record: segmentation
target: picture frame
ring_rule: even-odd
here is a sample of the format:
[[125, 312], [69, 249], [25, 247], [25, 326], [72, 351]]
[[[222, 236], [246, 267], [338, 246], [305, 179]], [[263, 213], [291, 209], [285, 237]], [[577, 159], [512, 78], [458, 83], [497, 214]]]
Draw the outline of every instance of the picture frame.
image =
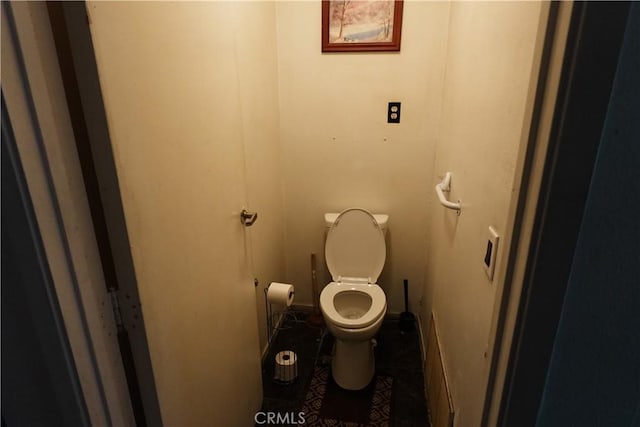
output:
[[403, 0], [322, 0], [322, 52], [365, 52], [400, 51], [403, 7]]

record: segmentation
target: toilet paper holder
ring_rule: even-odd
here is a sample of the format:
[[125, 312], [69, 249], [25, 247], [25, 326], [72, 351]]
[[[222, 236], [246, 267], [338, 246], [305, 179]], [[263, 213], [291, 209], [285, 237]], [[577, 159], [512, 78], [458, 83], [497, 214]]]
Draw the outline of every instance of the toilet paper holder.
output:
[[270, 349], [272, 340], [275, 335], [275, 333], [278, 328], [276, 324], [274, 324], [274, 315], [286, 315], [289, 308], [291, 302], [287, 302], [284, 306], [284, 311], [279, 311], [273, 312], [272, 301], [270, 301], [269, 290], [272, 286], [277, 285], [283, 285], [288, 286], [292, 289], [289, 290], [289, 300], [292, 301], [293, 299], [293, 287], [290, 285], [274, 282], [272, 282], [269, 286], [264, 288], [265, 311], [266, 313], [267, 339], [267, 345]]
[[258, 213], [256, 212], [250, 212], [245, 209], [243, 209], [240, 214], [240, 220], [242, 224], [246, 227], [252, 226], [255, 222], [257, 219]]

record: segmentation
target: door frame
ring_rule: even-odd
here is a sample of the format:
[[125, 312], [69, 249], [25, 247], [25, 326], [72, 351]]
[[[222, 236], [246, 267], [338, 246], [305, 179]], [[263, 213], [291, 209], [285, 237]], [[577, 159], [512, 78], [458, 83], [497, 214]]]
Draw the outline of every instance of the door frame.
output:
[[[565, 3], [561, 3], [557, 21], [560, 32], [566, 32], [562, 55], [555, 54], [548, 66], [549, 77], [559, 73], [556, 92], [542, 100], [540, 113], [549, 115], [550, 120], [541, 120], [531, 129], [532, 135], [544, 136], [543, 153], [535, 143], [529, 145], [533, 161], [524, 176], [528, 187], [520, 203], [524, 212], [518, 232], [520, 239], [509, 260], [514, 280], [511, 293], [505, 292], [502, 305], [501, 337], [497, 339], [492, 368], [493, 375], [488, 388], [483, 425], [527, 426], [536, 424], [569, 275], [612, 88], [629, 12], [629, 3], [602, 3], [574, 2], [568, 17]], [[561, 40], [563, 34], [558, 34], [554, 39]]]
[[[2, 365], [2, 426], [23, 424], [46, 425], [54, 415], [65, 425], [91, 426], [88, 408], [67, 332], [41, 234], [17, 149], [16, 142], [3, 94], [2, 97], [2, 270]], [[31, 396], [28, 401], [21, 397], [25, 395]]]
[[[2, 142], [8, 147], [17, 183], [23, 182], [21, 190], [24, 208], [28, 214], [30, 205], [32, 215], [26, 216], [32, 234], [23, 238], [33, 240], [35, 250], [41, 242], [39, 257], [41, 275], [48, 284], [48, 306], [59, 328], [56, 342], [69, 351], [65, 367], [69, 378], [78, 377], [78, 389], [76, 417], [87, 425], [133, 425], [133, 421], [116, 339], [113, 311], [99, 302], [108, 298], [103, 284], [102, 267], [95, 256], [95, 238], [86, 209], [86, 193], [78, 173], [79, 164], [72, 147], [70, 120], [55, 57], [45, 3], [2, 2], [2, 65], [3, 131], [11, 129], [11, 136]], [[37, 331], [43, 335], [52, 325], [44, 325], [39, 321], [46, 313], [31, 305], [31, 313], [36, 322]], [[45, 358], [48, 371], [53, 374], [61, 365], [55, 365], [55, 353]], [[38, 282], [28, 282], [28, 292], [37, 292]], [[34, 408], [22, 407], [26, 420]], [[63, 392], [72, 398], [74, 390]], [[31, 373], [25, 371], [24, 375], [27, 379]], [[68, 406], [60, 409], [68, 412]]]
[[58, 2], [46, 2], [57, 59], [63, 83], [66, 101], [70, 112], [77, 154], [87, 194], [88, 203], [104, 274], [106, 287], [118, 312], [117, 334], [127, 387], [135, 421], [138, 426], [151, 425], [161, 425], [161, 415], [138, 289], [116, 171], [109, 136], [108, 128], [85, 2]]
[[[522, 215], [510, 259], [514, 282], [509, 293], [506, 288], [502, 298], [501, 318], [488, 389], [483, 425], [533, 425], [537, 414], [553, 344], [570, 266], [598, 144], [623, 34], [629, 4], [574, 3], [571, 14], [565, 52], [562, 56], [559, 85], [548, 142], [548, 148], [542, 153], [533, 149], [530, 141], [528, 173], [526, 190], [521, 192], [518, 208]], [[99, 377], [99, 371], [93, 358], [75, 355], [76, 363], [83, 359], [90, 366], [81, 369], [93, 370]], [[84, 396], [88, 406], [104, 406], [106, 402], [92, 400], [83, 383]], [[597, 119], [586, 122], [578, 119], [592, 113]], [[523, 274], [521, 290], [514, 284], [519, 274]], [[602, 24], [611, 33], [611, 37], [602, 38]], [[87, 339], [69, 334], [70, 342]], [[3, 12], [15, 6], [3, 2]], [[38, 93], [34, 91], [32, 101], [37, 102]], [[534, 169], [543, 165], [540, 176]], [[575, 197], [566, 197], [568, 188]], [[533, 215], [528, 225], [525, 215]], [[536, 131], [542, 130], [538, 121]], [[26, 176], [34, 173], [26, 169]], [[528, 256], [520, 256], [525, 249]]]

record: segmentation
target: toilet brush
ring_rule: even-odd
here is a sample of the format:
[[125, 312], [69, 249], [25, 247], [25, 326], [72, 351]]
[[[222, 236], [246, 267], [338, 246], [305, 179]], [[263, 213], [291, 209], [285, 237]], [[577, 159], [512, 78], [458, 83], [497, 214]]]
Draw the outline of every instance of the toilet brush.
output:
[[400, 330], [403, 332], [408, 332], [413, 331], [415, 326], [414, 317], [412, 313], [408, 311], [408, 280], [405, 278], [403, 282], [404, 286], [404, 293], [405, 311], [400, 315], [399, 324]]

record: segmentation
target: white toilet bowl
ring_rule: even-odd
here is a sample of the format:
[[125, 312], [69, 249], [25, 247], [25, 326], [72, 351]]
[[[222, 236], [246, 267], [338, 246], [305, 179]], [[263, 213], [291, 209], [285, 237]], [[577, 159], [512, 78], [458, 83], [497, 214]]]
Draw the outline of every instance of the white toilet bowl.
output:
[[372, 339], [380, 329], [386, 312], [386, 298], [384, 293], [378, 285], [362, 284], [351, 284], [331, 282], [323, 290], [320, 297], [320, 305], [328, 330], [336, 339], [332, 361], [332, 374], [337, 384], [344, 389], [353, 390], [358, 390], [367, 386], [374, 375], [375, 367]]
[[336, 217], [327, 235], [325, 250], [327, 265], [334, 281], [325, 286], [320, 296], [320, 307], [328, 329], [335, 338], [335, 343], [332, 364], [332, 375], [337, 384], [344, 389], [357, 390], [364, 388], [369, 384], [374, 374], [375, 364], [372, 339], [379, 330], [385, 315], [387, 306], [385, 292], [375, 283], [382, 270], [386, 256], [386, 247], [383, 233], [379, 224], [372, 214], [363, 209], [354, 208], [343, 211]]

